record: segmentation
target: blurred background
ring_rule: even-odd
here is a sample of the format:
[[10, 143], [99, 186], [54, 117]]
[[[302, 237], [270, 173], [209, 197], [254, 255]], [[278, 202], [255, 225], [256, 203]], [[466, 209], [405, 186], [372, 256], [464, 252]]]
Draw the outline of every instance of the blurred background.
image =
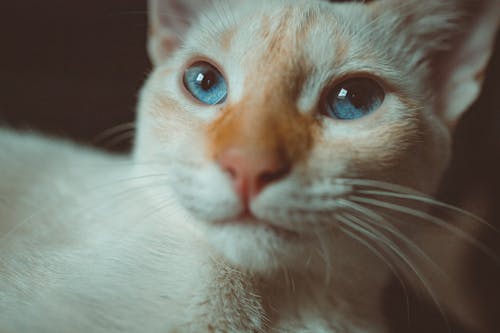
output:
[[[145, 0], [70, 1], [66, 0], [24, 0], [20, 1], [1, 1], [0, 8], [0, 125], [34, 130], [68, 138], [110, 150], [125, 153], [130, 149], [130, 136], [109, 136], [103, 139], [98, 137], [106, 130], [133, 120], [138, 91], [151, 68], [145, 51], [147, 23]], [[500, 228], [500, 49], [499, 42], [489, 68], [484, 90], [480, 98], [462, 120], [455, 135], [454, 158], [439, 195], [440, 199], [470, 209]], [[482, 260], [479, 256], [470, 260], [475, 263], [473, 279], [477, 287], [485, 296], [485, 311], [489, 318], [498, 318], [500, 302], [500, 273], [485, 270], [476, 264]], [[485, 233], [483, 241], [498, 249], [498, 236]]]
[[[146, 42], [146, 0], [133, 0], [79, 1], [54, 0], [25, 0], [21, 1], [1, 1], [0, 8], [0, 121], [16, 127], [29, 128], [90, 143], [100, 133], [118, 124], [133, 121], [137, 92], [150, 70], [145, 48]], [[108, 148], [126, 150], [128, 145]]]

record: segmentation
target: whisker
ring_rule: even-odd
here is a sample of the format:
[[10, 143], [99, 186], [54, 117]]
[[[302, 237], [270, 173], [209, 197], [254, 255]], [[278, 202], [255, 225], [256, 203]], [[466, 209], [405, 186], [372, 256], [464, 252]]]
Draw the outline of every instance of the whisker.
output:
[[129, 182], [141, 180], [155, 178], [155, 180], [167, 180], [169, 176], [168, 174], [163, 173], [160, 173], [156, 174], [149, 174], [138, 176], [123, 178], [115, 180], [111, 182], [100, 184], [94, 187], [87, 189], [89, 191], [97, 190], [106, 188], [114, 185], [121, 184]]
[[152, 160], [139, 162], [134, 160], [130, 158], [126, 158], [121, 161], [116, 161], [116, 160], [109, 162], [101, 162], [103, 163], [94, 162], [83, 164], [79, 163], [74, 166], [80, 169], [83, 167], [88, 168], [99, 168], [111, 170], [119, 166], [124, 167], [145, 166], [149, 166], [153, 167], [166, 165], [164, 161], [156, 161]]
[[[417, 268], [412, 264], [410, 260], [403, 252], [399, 246], [379, 231], [372, 227], [368, 224], [358, 219], [356, 220], [350, 219], [348, 220], [352, 223], [351, 226], [358, 231], [362, 232], [374, 240], [380, 241], [389, 248], [413, 270], [417, 274]], [[341, 216], [341, 218], [349, 218], [345, 215]], [[418, 273], [418, 277], [422, 274]]]
[[100, 144], [109, 139], [117, 134], [122, 132], [127, 131], [135, 130], [135, 126], [136, 127], [134, 122], [127, 122], [115, 126], [103, 131], [99, 134], [94, 137], [91, 142], [94, 144]]
[[[380, 227], [385, 230], [392, 234], [402, 241], [408, 246], [416, 253], [426, 260], [434, 269], [437, 272], [441, 275], [446, 276], [446, 273], [440, 268], [438, 264], [433, 261], [425, 251], [421, 248], [413, 241], [400, 231], [393, 225], [387, 221], [385, 217], [359, 204], [345, 200], [339, 200], [344, 206], [352, 209], [356, 212], [358, 212], [370, 219], [373, 219], [375, 222], [368, 220], [368, 224], [369, 223], [377, 227]], [[359, 219], [353, 216], [354, 219]]]
[[[383, 262], [390, 270], [395, 277], [402, 288], [404, 293], [406, 306], [407, 310], [408, 322], [410, 322], [410, 305], [408, 288], [401, 274], [398, 270], [396, 266], [383, 255], [381, 251], [360, 236], [356, 235], [356, 234], [345, 227], [339, 227], [339, 229], [350, 237], [357, 241], [364, 246]], [[344, 224], [350, 227], [349, 219], [348, 218], [344, 221], [339, 221]], [[336, 217], [339, 218], [339, 216]]]
[[289, 271], [287, 267], [283, 265], [279, 265], [281, 266], [282, 273], [285, 280], [286, 286], [287, 284], [287, 289], [291, 290], [293, 294], [294, 292], [295, 294], [295, 285], [292, 277], [290, 276]]
[[[446, 323], [447, 327], [449, 327], [449, 321], [444, 311], [442, 306], [434, 292], [431, 287], [428, 281], [425, 277], [410, 260], [403, 252], [400, 247], [393, 242], [378, 231], [373, 229], [369, 230], [366, 229], [366, 222], [360, 225], [351, 220], [350, 221], [349, 226], [354, 229], [369, 237], [375, 241], [381, 242], [384, 246], [388, 247], [415, 275], [429, 295]], [[337, 218], [342, 218], [342, 216], [337, 216]], [[345, 222], [345, 216], [344, 219]]]
[[377, 180], [363, 179], [340, 178], [336, 180], [338, 184], [345, 185], [360, 186], [373, 187], [399, 193], [411, 194], [421, 196], [427, 196], [423, 192], [404, 186]]
[[134, 138], [135, 137], [135, 133], [134, 129], [129, 131], [125, 132], [116, 136], [109, 140], [109, 142], [105, 143], [105, 147], [108, 148], [114, 148], [125, 142]]
[[51, 207], [44, 207], [40, 208], [37, 208], [36, 211], [31, 214], [19, 222], [14, 225], [4, 233], [0, 236], [0, 244], [5, 242], [8, 241], [9, 237], [10, 237], [21, 228], [31, 222], [32, 218], [33, 219], [37, 216], [49, 211]]
[[326, 285], [329, 285], [331, 280], [331, 272], [332, 268], [330, 252], [327, 246], [326, 241], [323, 236], [323, 233], [320, 233], [319, 230], [315, 233], [320, 245], [320, 250], [318, 251], [320, 256], [323, 260], [325, 264], [326, 269], [325, 270], [325, 281], [324, 281]]
[[[166, 198], [169, 200], [163, 200], [162, 204], [160, 204], [156, 206], [144, 215], [144, 218], [147, 218], [163, 211], [167, 208], [171, 208], [172, 207], [172, 203], [176, 201], [172, 198]], [[154, 198], [150, 198], [153, 199], [160, 199], [165, 197], [161, 195], [159, 195]], [[173, 212], [169, 211], [167, 212], [170, 214]]]
[[388, 209], [394, 211], [419, 218], [432, 223], [449, 231], [468, 242], [480, 250], [491, 259], [495, 261], [497, 265], [500, 265], [500, 259], [493, 251], [459, 228], [441, 219], [422, 211], [417, 210], [403, 206], [375, 199], [367, 198], [356, 196], [351, 196], [350, 199], [354, 201]]
[[401, 199], [406, 199], [423, 203], [447, 209], [453, 212], [461, 214], [473, 220], [482, 224], [491, 230], [500, 235], [500, 230], [483, 219], [476, 215], [472, 213], [458, 207], [448, 204], [441, 202], [430, 197], [407, 194], [403, 194], [383, 191], [369, 190], [361, 190], [356, 192], [356, 193], [368, 195], [381, 196], [391, 197]]

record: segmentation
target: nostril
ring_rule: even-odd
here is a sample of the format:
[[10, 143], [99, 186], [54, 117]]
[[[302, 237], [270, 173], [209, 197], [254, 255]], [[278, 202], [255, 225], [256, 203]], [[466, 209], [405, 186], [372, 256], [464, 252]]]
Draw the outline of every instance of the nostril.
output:
[[280, 179], [281, 178], [282, 178], [287, 174], [288, 174], [290, 170], [290, 166], [288, 164], [280, 167], [275, 170], [264, 171], [258, 176], [258, 180], [261, 185], [265, 185]]
[[233, 180], [241, 176], [243, 169], [245, 164], [241, 156], [230, 151], [229, 153], [223, 154], [217, 159], [217, 163], [220, 165], [221, 169], [225, 171]]
[[225, 172], [228, 173], [231, 178], [234, 179], [237, 177], [237, 173], [235, 169], [233, 167], [229, 166], [225, 166], [224, 169]]
[[216, 159], [221, 169], [229, 175], [234, 189], [243, 200], [247, 200], [258, 194], [264, 188], [271, 183], [281, 179], [289, 173], [292, 165], [272, 152], [264, 151], [249, 151], [235, 148], [223, 151]]

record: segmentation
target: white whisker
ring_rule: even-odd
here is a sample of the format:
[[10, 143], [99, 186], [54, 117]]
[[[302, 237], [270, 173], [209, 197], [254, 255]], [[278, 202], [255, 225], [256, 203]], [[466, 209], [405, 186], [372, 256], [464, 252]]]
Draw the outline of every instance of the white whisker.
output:
[[324, 236], [324, 233], [321, 233], [317, 230], [316, 235], [320, 245], [319, 255], [324, 261], [326, 269], [325, 270], [325, 281], [324, 281], [326, 285], [329, 285], [331, 280], [331, 276], [332, 266], [330, 252], [328, 249], [327, 241]]
[[337, 179], [338, 184], [346, 185], [357, 186], [373, 187], [378, 189], [382, 189], [394, 192], [401, 193], [411, 194], [415, 195], [426, 196], [423, 192], [404, 186], [377, 180], [363, 179], [341, 178]]
[[441, 202], [432, 198], [427, 196], [423, 196], [407, 194], [403, 194], [391, 192], [384, 191], [368, 190], [361, 190], [356, 192], [356, 193], [368, 195], [379, 196], [391, 197], [401, 199], [407, 199], [413, 201], [424, 203], [434, 206], [445, 208], [456, 213], [462, 214], [469, 218], [482, 224], [491, 230], [500, 235], [500, 230], [495, 227], [483, 219], [472, 213], [455, 206]]
[[105, 143], [104, 146], [109, 149], [114, 148], [127, 141], [128, 140], [132, 140], [135, 136], [135, 130], [131, 130], [118, 135], [117, 135], [109, 140], [109, 142]]
[[[389, 232], [402, 241], [408, 246], [416, 253], [426, 260], [438, 272], [442, 275], [446, 275], [446, 273], [430, 258], [428, 254], [424, 251], [413, 241], [400, 231], [393, 225], [387, 221], [385, 217], [359, 204], [346, 200], [342, 200], [343, 205], [352, 209], [356, 212], [360, 213], [367, 217], [369, 223], [377, 227], [379, 227]], [[353, 218], [359, 220], [358, 218], [353, 216]]]
[[350, 199], [354, 201], [388, 209], [394, 211], [419, 218], [432, 223], [449, 231], [468, 242], [480, 250], [486, 255], [500, 265], [500, 259], [493, 251], [459, 228], [449, 223], [442, 219], [436, 217], [425, 212], [399, 205], [375, 199], [367, 198], [356, 196], [351, 196]]
[[122, 132], [134, 131], [136, 126], [134, 122], [127, 122], [115, 126], [108, 129], [95, 136], [93, 140], [92, 139], [92, 143], [97, 144], [104, 142], [118, 134]]
[[[425, 276], [420, 271], [401, 250], [399, 246], [379, 232], [371, 228], [369, 230], [365, 229], [367, 225], [366, 222], [360, 225], [354, 221], [348, 219], [344, 216], [344, 222], [349, 221], [348, 225], [353, 229], [365, 235], [387, 247], [413, 272], [422, 285], [429, 295], [436, 306], [438, 310], [448, 326], [449, 326], [449, 321], [443, 309], [441, 304], [438, 299]], [[337, 219], [342, 219], [342, 216], [338, 216]]]
[[170, 178], [168, 174], [164, 173], [158, 173], [156, 174], [150, 174], [138, 176], [123, 178], [115, 180], [111, 182], [101, 184], [87, 190], [91, 191], [106, 188], [114, 185], [126, 183], [136, 181], [148, 179], [160, 180], [164, 181]]
[[[398, 270], [396, 265], [395, 265], [384, 256], [381, 251], [360, 236], [357, 235], [346, 227], [340, 227], [339, 229], [350, 237], [357, 241], [364, 246], [383, 262], [390, 270], [395, 277], [402, 288], [404, 293], [407, 311], [408, 319], [409, 321], [410, 313], [410, 304], [409, 297], [408, 288], [401, 274]], [[341, 222], [347, 225], [349, 228], [351, 224], [348, 218]]]
[[42, 208], [38, 208], [31, 214], [27, 217], [21, 221], [17, 223], [10, 228], [4, 233], [0, 236], [0, 244], [5, 242], [8, 241], [9, 237], [13, 236], [16, 232], [29, 223], [34, 221], [34, 218], [50, 210], [50, 207], [46, 207]]

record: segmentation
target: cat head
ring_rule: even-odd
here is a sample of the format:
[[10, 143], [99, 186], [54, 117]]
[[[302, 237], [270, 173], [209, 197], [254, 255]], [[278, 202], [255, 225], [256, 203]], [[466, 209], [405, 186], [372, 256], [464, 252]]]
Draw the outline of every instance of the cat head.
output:
[[169, 181], [161, 191], [171, 188], [182, 206], [197, 220], [209, 243], [233, 264], [252, 270], [265, 271], [282, 266], [298, 266], [318, 252], [329, 252], [342, 239], [343, 221], [363, 212], [363, 205], [351, 199], [358, 189], [383, 184], [396, 184], [431, 194], [436, 188], [450, 156], [450, 134], [455, 123], [478, 95], [498, 23], [499, 4], [494, 1], [416, 1], [384, 0], [365, 2], [333, 3], [326, 1], [255, 0], [251, 1], [150, 0], [150, 25], [149, 50], [154, 69], [141, 94], [135, 155], [140, 165], [168, 175]]

